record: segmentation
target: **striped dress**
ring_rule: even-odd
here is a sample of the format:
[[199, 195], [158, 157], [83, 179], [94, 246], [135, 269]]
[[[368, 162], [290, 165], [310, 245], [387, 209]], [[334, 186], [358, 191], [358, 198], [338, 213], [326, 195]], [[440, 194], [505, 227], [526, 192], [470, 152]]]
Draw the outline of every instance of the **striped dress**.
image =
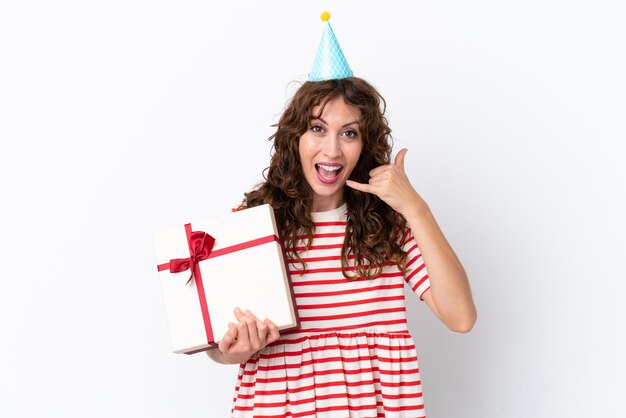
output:
[[408, 254], [408, 271], [404, 274], [395, 266], [386, 266], [380, 275], [370, 280], [358, 279], [348, 280], [342, 276], [340, 257], [347, 219], [346, 204], [331, 211], [311, 213], [316, 227], [311, 249], [300, 254], [307, 264], [303, 273], [301, 263], [290, 261], [291, 278], [301, 325], [300, 329], [282, 334], [279, 340], [263, 349], [239, 367], [231, 417], [330, 417], [334, 418], [357, 417], [425, 417], [418, 362], [414, 341], [408, 333], [403, 289], [406, 284], [420, 297], [430, 287], [427, 272], [418, 247], [410, 232], [403, 238], [405, 250]]

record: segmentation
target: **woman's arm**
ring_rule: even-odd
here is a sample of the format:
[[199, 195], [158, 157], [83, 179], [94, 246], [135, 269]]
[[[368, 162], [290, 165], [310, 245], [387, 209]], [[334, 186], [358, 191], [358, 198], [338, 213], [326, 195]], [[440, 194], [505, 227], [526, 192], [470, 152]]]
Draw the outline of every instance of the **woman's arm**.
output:
[[459, 332], [467, 332], [471, 330], [476, 320], [477, 315], [467, 277], [462, 265], [440, 229], [426, 202], [419, 195], [410, 183], [404, 169], [404, 157], [408, 149], [402, 149], [396, 156], [394, 163], [375, 168], [370, 173], [369, 184], [363, 184], [348, 180], [347, 185], [357, 190], [377, 195], [396, 211], [404, 216], [418, 244], [428, 272], [431, 288], [421, 296], [436, 316], [451, 330]]
[[427, 269], [431, 288], [422, 295], [423, 299], [434, 313], [450, 330], [458, 332], [469, 332], [475, 323], [477, 316], [467, 276], [462, 265], [440, 229], [427, 204], [421, 199], [413, 204], [413, 209], [402, 214], [407, 220], [409, 226], [418, 244]]

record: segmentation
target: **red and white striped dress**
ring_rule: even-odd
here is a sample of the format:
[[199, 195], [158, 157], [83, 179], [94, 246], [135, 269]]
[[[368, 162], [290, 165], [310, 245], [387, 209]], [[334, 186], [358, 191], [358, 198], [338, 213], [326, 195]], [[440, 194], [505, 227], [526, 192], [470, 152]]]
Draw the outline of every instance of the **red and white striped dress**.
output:
[[344, 278], [341, 272], [341, 247], [344, 239], [347, 215], [345, 205], [331, 211], [311, 213], [316, 227], [311, 249], [301, 254], [307, 265], [302, 275], [302, 264], [290, 262], [291, 275], [301, 326], [299, 330], [282, 334], [280, 340], [266, 347], [240, 367], [235, 392], [232, 417], [425, 417], [417, 355], [414, 342], [407, 329], [403, 287], [406, 282], [419, 297], [430, 287], [427, 271], [416, 242], [410, 235], [405, 237], [404, 249], [408, 254], [409, 270], [405, 275], [395, 266], [386, 266], [380, 275], [370, 280]]

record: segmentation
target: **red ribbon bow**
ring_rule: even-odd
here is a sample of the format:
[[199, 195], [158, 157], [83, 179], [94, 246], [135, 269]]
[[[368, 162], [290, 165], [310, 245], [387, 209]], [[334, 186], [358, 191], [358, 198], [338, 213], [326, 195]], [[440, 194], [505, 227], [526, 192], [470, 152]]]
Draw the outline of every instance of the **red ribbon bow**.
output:
[[176, 273], [185, 271], [190, 268], [191, 274], [186, 284], [190, 283], [194, 276], [194, 271], [197, 264], [201, 261], [208, 259], [214, 244], [215, 240], [212, 236], [202, 231], [193, 231], [189, 238], [190, 257], [181, 259], [174, 259], [170, 260], [169, 269], [172, 273]]

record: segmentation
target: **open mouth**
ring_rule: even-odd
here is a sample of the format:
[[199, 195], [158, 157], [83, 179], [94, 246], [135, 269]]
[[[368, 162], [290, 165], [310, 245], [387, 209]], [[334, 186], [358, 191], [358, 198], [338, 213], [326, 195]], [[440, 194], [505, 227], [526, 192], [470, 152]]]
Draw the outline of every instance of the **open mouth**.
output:
[[326, 184], [331, 184], [335, 182], [339, 177], [339, 175], [343, 169], [343, 165], [336, 163], [328, 164], [330, 163], [320, 163], [315, 165], [316, 170], [319, 180]]

